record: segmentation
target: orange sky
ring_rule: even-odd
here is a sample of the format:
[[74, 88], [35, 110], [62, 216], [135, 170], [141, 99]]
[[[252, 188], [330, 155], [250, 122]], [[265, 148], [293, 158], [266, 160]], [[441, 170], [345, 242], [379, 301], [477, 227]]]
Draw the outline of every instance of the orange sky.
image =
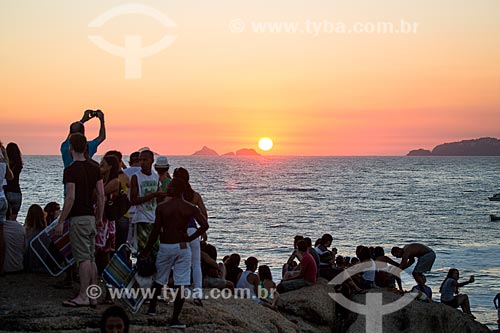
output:
[[[266, 154], [285, 155], [402, 155], [415, 148], [431, 148], [440, 143], [486, 136], [500, 137], [500, 109], [500, 2], [494, 0], [460, 3], [448, 0], [436, 4], [432, 1], [366, 1], [353, 4], [346, 1], [316, 2], [275, 0], [271, 5], [261, 0], [246, 4], [233, 1], [168, 3], [163, 1], [138, 1], [168, 16], [177, 26], [167, 29], [152, 18], [135, 13], [113, 18], [99, 28], [88, 27], [89, 23], [104, 12], [127, 2], [119, 1], [69, 1], [5, 0], [0, 3], [0, 39], [3, 50], [0, 54], [0, 107], [1, 113], [0, 140], [18, 142], [24, 154], [57, 154], [60, 143], [66, 136], [69, 123], [79, 119], [84, 109], [101, 109], [105, 112], [108, 138], [98, 152], [116, 148], [127, 154], [144, 145], [166, 155], [190, 154], [206, 144], [221, 154], [243, 148], [257, 148], [258, 139], [263, 136], [272, 137], [276, 146]], [[333, 22], [388, 21], [400, 23], [401, 19], [418, 22], [417, 34], [334, 34], [325, 32], [317, 36], [300, 33], [258, 33], [251, 31], [251, 21]], [[101, 50], [89, 40], [88, 35], [97, 34], [117, 45], [123, 45], [125, 35], [142, 35], [144, 45], [153, 44], [166, 34], [177, 36], [172, 45], [158, 53], [142, 60], [141, 79], [126, 79], [123, 59]], [[232, 34], [229, 23], [236, 19], [246, 23], [246, 31]], [[86, 126], [89, 139], [97, 135], [97, 121], [93, 120]]]

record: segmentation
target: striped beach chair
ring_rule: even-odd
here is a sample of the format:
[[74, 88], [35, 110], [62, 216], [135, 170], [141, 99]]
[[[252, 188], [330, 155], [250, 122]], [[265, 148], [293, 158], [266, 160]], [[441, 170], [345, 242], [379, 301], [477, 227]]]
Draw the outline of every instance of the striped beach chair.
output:
[[122, 289], [121, 297], [118, 301], [122, 303], [133, 313], [137, 313], [146, 299], [144, 294], [137, 292], [141, 287], [136, 278], [136, 272], [132, 264], [130, 257], [133, 249], [127, 244], [122, 244], [115, 253], [106, 267], [103, 272], [102, 277], [108, 288]]
[[59, 221], [58, 219], [57, 219], [31, 240], [30, 244], [30, 248], [46, 269], [52, 276], [58, 276], [75, 263], [71, 247], [69, 235], [69, 219], [64, 222], [63, 232], [61, 236], [55, 236], [55, 228]]

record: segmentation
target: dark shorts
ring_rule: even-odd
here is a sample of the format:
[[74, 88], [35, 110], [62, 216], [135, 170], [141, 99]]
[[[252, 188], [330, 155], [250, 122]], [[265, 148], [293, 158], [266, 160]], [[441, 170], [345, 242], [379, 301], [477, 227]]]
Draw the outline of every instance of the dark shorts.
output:
[[416, 265], [413, 271], [415, 273], [424, 273], [430, 271], [432, 267], [435, 260], [436, 256], [435, 252], [431, 250], [431, 251], [420, 257], [419, 257]]
[[11, 192], [5, 192], [5, 195], [9, 205], [11, 207], [11, 211], [13, 215], [17, 215], [21, 207], [22, 201], [22, 195], [21, 193]]
[[442, 301], [440, 302], [454, 308], [458, 308], [459, 304], [458, 303], [456, 295], [453, 300], [449, 301]]

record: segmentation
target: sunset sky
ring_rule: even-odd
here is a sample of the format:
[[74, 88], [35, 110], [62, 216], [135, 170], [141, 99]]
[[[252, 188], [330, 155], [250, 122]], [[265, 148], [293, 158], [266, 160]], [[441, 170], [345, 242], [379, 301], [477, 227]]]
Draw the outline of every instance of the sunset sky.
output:
[[[458, 1], [454, 0], [332, 1], [148, 1], [1, 0], [0, 5], [0, 73], [1, 109], [0, 141], [17, 142], [24, 154], [57, 154], [71, 122], [79, 120], [85, 109], [101, 109], [105, 113], [108, 138], [98, 150], [118, 149], [127, 154], [145, 145], [165, 155], [188, 155], [206, 145], [221, 154], [243, 148], [256, 148], [260, 137], [272, 137], [275, 146], [266, 155], [402, 155], [415, 148], [431, 149], [439, 143], [489, 136], [500, 138], [500, 0]], [[90, 41], [89, 35], [100, 35], [112, 44], [123, 45], [126, 35], [142, 36], [142, 45], [147, 46], [168, 35], [177, 37], [170, 46], [142, 60], [141, 78], [126, 78], [124, 59], [104, 51]], [[356, 22], [389, 21], [399, 26], [401, 20], [418, 23], [417, 32], [408, 34], [334, 33], [325, 29], [316, 35], [304, 32], [305, 22], [344, 24], [349, 27]], [[89, 23], [108, 10], [127, 3], [141, 4], [158, 11], [175, 23], [175, 27], [167, 27], [154, 18], [137, 13], [114, 17], [99, 27], [89, 27]], [[295, 32], [257, 32], [255, 22], [298, 22], [300, 29]], [[97, 135], [97, 120], [91, 120], [86, 128], [89, 139]]]

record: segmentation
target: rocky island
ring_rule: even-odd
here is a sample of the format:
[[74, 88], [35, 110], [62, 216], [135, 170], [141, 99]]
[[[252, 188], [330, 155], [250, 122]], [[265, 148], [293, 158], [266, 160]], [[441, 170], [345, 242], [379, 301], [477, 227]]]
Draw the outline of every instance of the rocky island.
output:
[[469, 140], [465, 140], [458, 142], [446, 143], [436, 146], [432, 151], [423, 149], [413, 150], [408, 153], [407, 156], [500, 156], [500, 140], [494, 138], [487, 137], [483, 138]]

